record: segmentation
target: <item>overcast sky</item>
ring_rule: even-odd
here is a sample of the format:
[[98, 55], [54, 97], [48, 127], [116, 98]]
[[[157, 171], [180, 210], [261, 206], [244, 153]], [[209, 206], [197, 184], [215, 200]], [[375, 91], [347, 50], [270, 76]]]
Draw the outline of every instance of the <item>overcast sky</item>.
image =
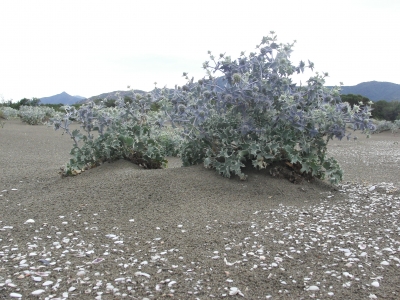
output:
[[[217, 54], [224, 52], [236, 59], [242, 51], [250, 52], [272, 30], [276, 32], [279, 42], [286, 43], [297, 40], [291, 59], [296, 64], [301, 60], [309, 59], [314, 62], [316, 71], [329, 73], [327, 85], [354, 85], [367, 81], [385, 81], [400, 84], [400, 0], [323, 0], [314, 1], [300, 0], [286, 1], [282, 0], [242, 1], [238, 0], [166, 1], [137, 0], [123, 1], [81, 0], [77, 1], [41, 0], [30, 1], [0, 0], [0, 99], [19, 101], [24, 98], [53, 96], [62, 92], [87, 97], [118, 90], [127, 90], [127, 84], [133, 88], [150, 91], [156, 81], [159, 87], [167, 86], [173, 88], [175, 84], [183, 85], [182, 72], [187, 72], [197, 80], [204, 75], [202, 63], [208, 59], [207, 50]], [[312, 73], [308, 73], [302, 79], [303, 83]]]

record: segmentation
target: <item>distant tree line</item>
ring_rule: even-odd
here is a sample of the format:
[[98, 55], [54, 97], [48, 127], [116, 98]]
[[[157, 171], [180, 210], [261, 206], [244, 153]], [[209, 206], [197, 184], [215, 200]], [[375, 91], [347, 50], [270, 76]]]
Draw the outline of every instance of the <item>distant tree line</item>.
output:
[[[400, 119], [400, 101], [393, 101], [389, 102], [385, 100], [381, 100], [379, 101], [373, 102], [372, 107], [373, 108], [372, 113], [372, 118], [379, 120], [395, 121]], [[348, 94], [344, 95], [340, 95], [343, 102], [348, 102], [351, 106], [358, 105], [364, 106], [365, 105], [369, 105], [370, 101], [368, 98], [361, 95]]]
[[[21, 106], [44, 106], [52, 108], [56, 111], [65, 112], [61, 107], [65, 105], [61, 103], [59, 104], [42, 104], [40, 99], [34, 97], [31, 99], [24, 98], [17, 102], [12, 102], [11, 100], [5, 101], [4, 100], [0, 102], [0, 106], [4, 106], [13, 108], [14, 109], [19, 110]], [[75, 106], [78, 109], [82, 104], [75, 104], [71, 106]]]
[[[372, 103], [372, 118], [379, 120], [395, 121], [400, 119], [400, 101], [393, 101], [389, 102], [385, 100], [381, 100]], [[24, 98], [17, 102], [7, 101], [1, 101], [0, 106], [7, 106], [13, 108], [17, 110], [22, 106], [45, 106], [53, 108], [56, 111], [65, 112], [61, 108], [65, 104], [41, 104], [39, 98], [34, 97], [31, 99]], [[370, 105], [370, 100], [362, 95], [346, 94], [341, 96], [342, 102], [348, 102], [351, 106], [358, 105], [364, 106], [365, 105]], [[94, 102], [98, 104], [102, 101], [106, 107], [115, 107], [115, 99], [109, 99], [105, 100], [101, 99], [96, 99]], [[130, 103], [133, 101], [133, 97], [125, 96], [124, 99], [125, 103]], [[153, 111], [158, 111], [158, 104], [153, 103], [151, 109]], [[72, 106], [79, 108], [82, 104], [76, 104]]]

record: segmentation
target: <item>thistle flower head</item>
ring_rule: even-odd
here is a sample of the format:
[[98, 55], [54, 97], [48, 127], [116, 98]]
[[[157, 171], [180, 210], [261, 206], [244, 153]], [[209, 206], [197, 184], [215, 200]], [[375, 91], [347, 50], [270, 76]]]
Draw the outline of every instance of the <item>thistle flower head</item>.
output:
[[234, 75], [233, 73], [232, 79], [234, 84], [236, 83], [240, 83], [241, 79], [241, 75], [239, 73], [235, 73]]

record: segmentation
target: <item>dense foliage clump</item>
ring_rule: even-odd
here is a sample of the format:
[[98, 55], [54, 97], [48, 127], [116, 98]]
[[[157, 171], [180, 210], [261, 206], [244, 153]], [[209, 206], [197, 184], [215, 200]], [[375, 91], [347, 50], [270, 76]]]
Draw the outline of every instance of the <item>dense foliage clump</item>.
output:
[[0, 109], [0, 118], [6, 119], [7, 120], [11, 118], [14, 118], [18, 116], [18, 110], [12, 108], [7, 106], [1, 106]]
[[[65, 106], [66, 112], [63, 118], [55, 118], [51, 120], [56, 130], [61, 129], [71, 136], [74, 143], [71, 153], [72, 157], [62, 171], [62, 175], [72, 175], [79, 174], [82, 170], [100, 165], [106, 161], [112, 161], [123, 158], [146, 168], [160, 168], [166, 165], [165, 156], [177, 154], [178, 145], [177, 134], [171, 130], [168, 134], [157, 125], [156, 115], [149, 113], [148, 96], [136, 94], [133, 101], [129, 105], [121, 98], [115, 102], [116, 107], [107, 107], [102, 103], [96, 104], [92, 102], [81, 106], [78, 110], [73, 107]], [[80, 129], [71, 129], [71, 119], [81, 124]]]
[[[327, 178], [334, 184], [342, 180], [342, 172], [338, 163], [334, 158], [327, 156], [327, 144], [332, 139], [351, 138], [345, 130], [350, 123], [354, 130], [361, 130], [367, 133], [375, 128], [370, 119], [370, 107], [342, 102], [340, 95], [340, 87], [324, 88], [326, 74], [315, 73], [304, 86], [293, 83], [291, 75], [303, 72], [306, 67], [313, 70], [314, 66], [310, 61], [293, 65], [290, 60], [293, 44], [280, 44], [272, 31], [270, 36], [264, 37], [255, 51], [246, 56], [244, 52], [235, 60], [223, 53], [216, 57], [209, 52], [210, 59], [203, 64], [206, 75], [196, 82], [185, 73], [186, 84], [173, 90], [155, 88], [150, 94], [134, 94], [132, 101], [119, 100], [114, 103], [118, 113], [113, 115], [105, 109], [105, 105], [98, 106], [93, 102], [78, 109], [68, 109], [64, 119], [53, 120], [56, 129], [62, 128], [74, 139], [73, 157], [65, 170], [69, 173], [110, 159], [126, 158], [148, 167], [161, 167], [165, 162], [165, 155], [179, 155], [185, 166], [201, 163], [228, 178], [233, 174], [244, 180], [246, 176], [241, 170], [246, 166], [263, 169], [276, 164], [286, 165], [299, 174], [310, 177]], [[71, 118], [77, 120], [86, 134], [82, 134], [79, 130], [70, 131], [69, 126]], [[159, 130], [170, 123], [175, 131], [171, 134]], [[77, 146], [81, 139], [84, 145]], [[99, 135], [94, 138], [93, 131]]]
[[21, 106], [19, 109], [18, 114], [22, 121], [28, 124], [32, 125], [36, 125], [43, 124], [50, 120], [50, 118], [54, 117], [56, 114], [55, 110], [52, 108], [44, 106]]
[[307, 81], [307, 86], [298, 86], [292, 82], [291, 75], [302, 72], [307, 68], [313, 69], [313, 63], [301, 61], [298, 65], [293, 65], [289, 59], [294, 44], [278, 44], [275, 36], [273, 32], [270, 36], [263, 38], [256, 51], [246, 56], [243, 51], [236, 60], [225, 54], [217, 56], [210, 54], [210, 60], [202, 64], [206, 72], [205, 77], [196, 82], [183, 73], [188, 80], [186, 85], [176, 88], [172, 93], [166, 89], [153, 91], [153, 96], [161, 103], [161, 109], [174, 125], [178, 125], [184, 128], [185, 139], [181, 151], [181, 155], [184, 165], [201, 163], [227, 177], [236, 174], [243, 180], [247, 177], [241, 170], [250, 162], [254, 168], [262, 169], [276, 162], [285, 162], [301, 173], [320, 178], [328, 177], [331, 182], [339, 182], [342, 177], [342, 172], [336, 160], [327, 156], [327, 143], [334, 138], [341, 139], [350, 135], [346, 133], [346, 124], [351, 123], [355, 130], [370, 131], [374, 125], [369, 121], [370, 107], [351, 106], [341, 101], [339, 87], [329, 89], [324, 86], [326, 74], [321, 75], [317, 73]]

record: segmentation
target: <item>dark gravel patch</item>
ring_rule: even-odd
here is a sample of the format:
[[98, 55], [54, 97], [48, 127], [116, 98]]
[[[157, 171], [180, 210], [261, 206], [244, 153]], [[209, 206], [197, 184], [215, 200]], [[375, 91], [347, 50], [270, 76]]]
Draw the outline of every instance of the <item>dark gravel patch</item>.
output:
[[385, 133], [366, 139], [361, 134], [356, 142], [332, 142], [329, 151], [341, 164], [345, 172], [344, 183], [336, 187], [317, 180], [296, 184], [269, 176], [267, 172], [246, 171], [249, 177], [246, 182], [224, 178], [200, 166], [180, 168], [177, 159], [171, 159], [169, 170], [145, 170], [125, 161], [108, 163], [74, 177], [62, 178], [56, 173], [69, 158], [72, 141], [49, 127], [25, 125], [18, 120], [10, 120], [0, 131], [0, 273], [0, 299], [21, 295], [23, 299], [39, 298], [44, 299], [119, 299], [124, 297], [134, 299], [210, 299], [214, 298], [283, 299], [327, 298], [350, 299], [397, 299], [400, 292], [400, 227], [398, 220], [400, 197], [399, 193], [400, 137]]

